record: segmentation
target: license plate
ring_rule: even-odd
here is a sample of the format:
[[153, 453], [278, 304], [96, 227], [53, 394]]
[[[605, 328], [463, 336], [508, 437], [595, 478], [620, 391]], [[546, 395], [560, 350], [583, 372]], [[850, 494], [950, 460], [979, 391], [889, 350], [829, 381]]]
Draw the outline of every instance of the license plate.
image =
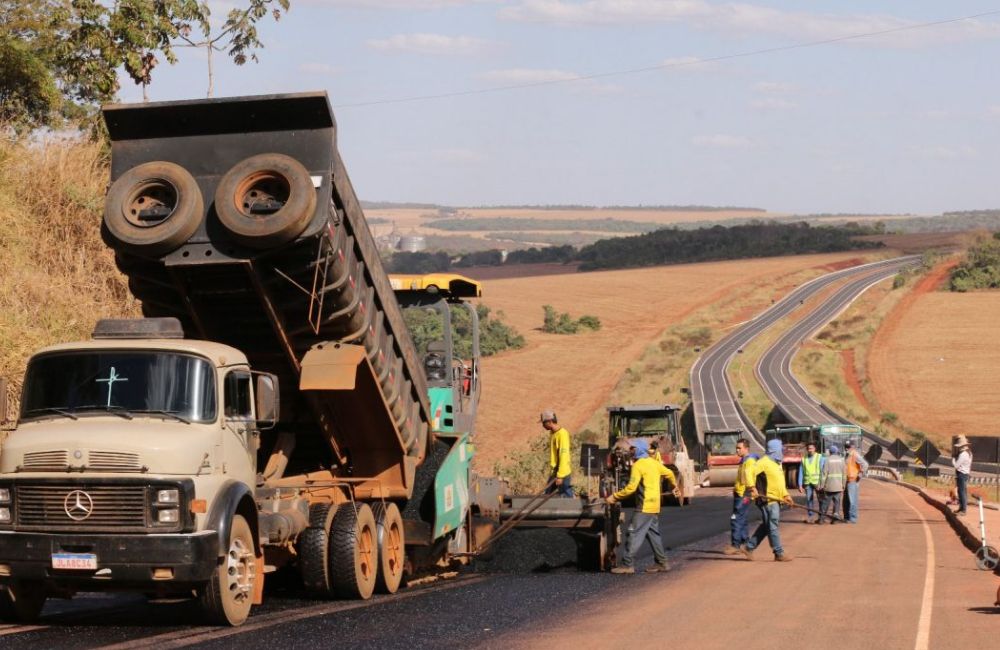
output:
[[52, 553], [52, 568], [57, 569], [80, 570], [97, 570], [97, 554], [61, 553]]

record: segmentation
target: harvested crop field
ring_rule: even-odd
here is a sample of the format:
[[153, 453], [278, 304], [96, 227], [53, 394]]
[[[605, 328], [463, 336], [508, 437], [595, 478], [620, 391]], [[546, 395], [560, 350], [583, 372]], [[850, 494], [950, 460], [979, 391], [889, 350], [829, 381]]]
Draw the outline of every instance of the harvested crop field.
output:
[[947, 443], [951, 435], [1000, 435], [996, 422], [997, 411], [1000, 406], [1000, 348], [997, 344], [997, 324], [1000, 320], [1000, 295], [996, 292], [954, 293], [935, 289], [947, 278], [947, 265], [940, 265], [924, 279], [911, 295], [902, 301], [884, 322], [874, 338], [869, 359], [869, 373], [877, 400], [882, 409], [896, 414], [900, 422], [911, 428], [925, 432], [935, 442]]
[[[493, 309], [505, 312], [506, 319], [527, 337], [526, 348], [489, 358], [484, 361], [484, 389], [478, 426], [476, 465], [485, 472], [509, 452], [522, 449], [542, 432], [536, 416], [544, 407], [554, 407], [569, 430], [576, 431], [606, 400], [628, 366], [668, 327], [677, 324], [696, 311], [763, 281], [784, 287], [783, 277], [811, 268], [834, 268], [858, 256], [856, 252], [706, 263], [621, 271], [531, 277], [486, 281], [483, 300]], [[540, 329], [545, 303], [576, 318], [586, 313], [599, 317], [603, 326], [599, 331], [567, 335], [545, 334]]]

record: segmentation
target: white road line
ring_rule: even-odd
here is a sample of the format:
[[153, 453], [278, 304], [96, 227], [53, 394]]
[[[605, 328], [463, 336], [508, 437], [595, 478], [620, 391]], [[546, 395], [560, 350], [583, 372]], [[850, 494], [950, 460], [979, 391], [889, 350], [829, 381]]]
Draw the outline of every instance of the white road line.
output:
[[897, 496], [920, 518], [925, 535], [926, 547], [926, 567], [921, 607], [914, 650], [927, 650], [929, 646], [930, 631], [933, 608], [933, 597], [935, 578], [935, 549], [931, 530], [926, 519], [920, 511], [904, 498], [903, 494], [897, 492]]

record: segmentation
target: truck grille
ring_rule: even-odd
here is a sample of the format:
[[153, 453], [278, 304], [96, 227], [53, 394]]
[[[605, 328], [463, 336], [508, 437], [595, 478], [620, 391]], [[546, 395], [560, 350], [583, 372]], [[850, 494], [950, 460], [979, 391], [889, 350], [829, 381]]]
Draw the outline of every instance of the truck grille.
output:
[[121, 531], [130, 530], [138, 531], [147, 529], [146, 487], [141, 485], [34, 484], [15, 486], [15, 504], [17, 528], [21, 530], [31, 530], [35, 529], [48, 531], [63, 530], [83, 531], [112, 529]]
[[26, 471], [57, 471], [64, 470], [68, 467], [66, 450], [50, 450], [52, 451], [31, 452], [24, 454], [22, 467]]

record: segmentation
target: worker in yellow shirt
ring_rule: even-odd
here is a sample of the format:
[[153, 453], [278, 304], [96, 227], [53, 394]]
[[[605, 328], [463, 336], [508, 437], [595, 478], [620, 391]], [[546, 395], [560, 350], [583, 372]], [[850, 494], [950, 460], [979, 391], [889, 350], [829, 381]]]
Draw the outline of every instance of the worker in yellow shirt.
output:
[[646, 569], [647, 573], [665, 572], [670, 570], [659, 531], [659, 519], [661, 503], [660, 485], [662, 477], [666, 477], [674, 487], [674, 494], [678, 495], [676, 477], [671, 470], [649, 456], [648, 442], [640, 439], [632, 443], [633, 462], [629, 482], [623, 489], [606, 498], [609, 505], [635, 494], [636, 508], [629, 525], [621, 566], [612, 568], [612, 573], [621, 574], [634, 574], [633, 560], [644, 540], [648, 539], [653, 551], [655, 564]]
[[570, 437], [569, 432], [558, 424], [557, 416], [553, 410], [542, 411], [540, 418], [542, 425], [550, 434], [550, 461], [551, 475], [549, 483], [545, 489], [545, 493], [557, 492], [559, 497], [574, 498], [574, 494], [571, 485], [571, 466]]
[[733, 506], [731, 516], [731, 545], [722, 552], [727, 555], [737, 555], [742, 552], [742, 548], [749, 538], [747, 523], [751, 501], [751, 487], [754, 483], [755, 475], [754, 469], [758, 456], [750, 452], [748, 439], [740, 438], [736, 445], [736, 452], [740, 459], [733, 491]]
[[777, 439], [767, 441], [767, 455], [755, 462], [753, 471], [755, 476], [751, 489], [751, 494], [761, 512], [762, 522], [748, 540], [743, 550], [744, 555], [749, 561], [753, 559], [753, 551], [762, 543], [764, 536], [768, 538], [776, 561], [785, 562], [791, 560], [782, 547], [779, 533], [780, 507], [782, 503], [793, 504], [792, 499], [787, 490], [782, 464], [783, 450], [781, 441]]

